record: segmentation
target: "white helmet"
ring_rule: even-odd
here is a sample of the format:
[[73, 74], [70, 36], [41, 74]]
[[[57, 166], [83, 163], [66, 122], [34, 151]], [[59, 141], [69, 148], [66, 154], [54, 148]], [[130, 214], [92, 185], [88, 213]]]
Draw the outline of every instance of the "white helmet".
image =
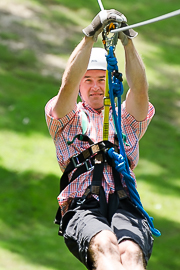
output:
[[105, 55], [107, 55], [107, 54], [106, 50], [102, 48], [99, 48], [95, 47], [97, 48], [92, 48], [89, 62], [87, 69], [88, 70], [106, 70], [107, 68], [107, 64]]

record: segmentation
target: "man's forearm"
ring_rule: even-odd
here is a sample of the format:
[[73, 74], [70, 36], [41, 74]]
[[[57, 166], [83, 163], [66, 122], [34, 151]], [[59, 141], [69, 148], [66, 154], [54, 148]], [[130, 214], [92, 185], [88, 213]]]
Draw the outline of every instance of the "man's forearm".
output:
[[53, 109], [53, 116], [57, 118], [61, 118], [73, 109], [76, 101], [79, 90], [79, 85], [82, 78], [87, 68], [92, 47], [94, 43], [94, 42], [92, 38], [84, 37], [82, 41], [80, 42], [71, 55], [67, 64], [67, 66], [63, 75], [61, 87], [59, 91], [57, 101]]
[[73, 86], [71, 85], [72, 83], [74, 87], [79, 87], [79, 84], [83, 76], [87, 69], [88, 64], [91, 51], [94, 42], [92, 38], [84, 37], [82, 41], [80, 42], [71, 55], [68, 61], [67, 66], [64, 73], [62, 80], [62, 84], [61, 88], [65, 87], [64, 86], [64, 85]]
[[124, 48], [125, 48], [126, 70], [126, 76], [129, 87], [130, 88], [127, 94], [126, 99], [126, 109], [130, 114], [134, 116], [137, 121], [141, 121], [145, 119], [147, 115], [148, 109], [148, 85], [146, 76], [145, 69], [143, 62], [135, 48], [133, 43], [130, 39], [128, 43]]

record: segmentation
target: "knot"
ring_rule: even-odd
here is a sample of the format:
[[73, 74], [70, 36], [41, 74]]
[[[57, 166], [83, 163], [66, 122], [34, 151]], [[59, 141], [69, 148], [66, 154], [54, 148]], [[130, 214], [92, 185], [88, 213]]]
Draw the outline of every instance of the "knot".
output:
[[124, 159], [124, 157], [122, 155], [115, 152], [114, 148], [110, 148], [108, 151], [108, 155], [113, 159], [114, 159], [116, 167], [115, 165], [115, 169], [119, 172], [127, 171], [126, 170]]
[[117, 153], [118, 152], [115, 152], [114, 148], [110, 148], [108, 151], [108, 155], [113, 159], [118, 162], [123, 162], [124, 160], [123, 156], [122, 155]]
[[123, 73], [121, 73], [116, 70], [113, 74], [114, 77], [118, 79], [118, 80], [122, 82], [123, 81], [122, 74]]
[[113, 70], [118, 70], [117, 62], [118, 64], [116, 57], [115, 57], [113, 52], [113, 48], [111, 45], [109, 49], [109, 53], [110, 54], [106, 55], [107, 65], [107, 70], [111, 72], [115, 71]]
[[126, 171], [125, 163], [124, 162], [120, 163], [119, 164], [116, 160], [115, 163], [116, 164], [115, 168], [118, 172], [124, 174], [122, 173]]
[[123, 86], [122, 82], [118, 79], [114, 77], [113, 78], [112, 86], [113, 88], [113, 93], [115, 97], [121, 97], [121, 96], [123, 93]]
[[110, 54], [106, 55], [107, 65], [107, 70], [112, 73], [114, 70], [113, 76], [112, 87], [114, 96], [117, 97], [121, 97], [121, 96], [123, 93], [122, 74], [118, 72], [118, 68], [117, 64], [118, 62], [115, 56], [114, 55], [113, 47], [111, 45], [109, 49], [109, 53]]

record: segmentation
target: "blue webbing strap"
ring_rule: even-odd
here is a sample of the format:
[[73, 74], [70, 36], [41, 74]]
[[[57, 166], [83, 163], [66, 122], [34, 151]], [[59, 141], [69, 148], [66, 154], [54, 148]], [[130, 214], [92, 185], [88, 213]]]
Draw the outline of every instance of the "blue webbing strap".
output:
[[[109, 156], [114, 159], [116, 165], [115, 167], [117, 171], [121, 173], [124, 177], [125, 182], [128, 189], [132, 201], [140, 211], [146, 218], [148, 222], [153, 235], [157, 237], [161, 235], [160, 231], [154, 228], [153, 222], [153, 218], [149, 216], [147, 212], [144, 209], [141, 202], [140, 197], [137, 190], [135, 186], [135, 181], [131, 175], [130, 176], [130, 171], [127, 157], [125, 151], [123, 143], [121, 127], [121, 96], [123, 93], [123, 88], [122, 79], [115, 76], [114, 75], [112, 79], [112, 72], [118, 73], [117, 59], [114, 55], [113, 50], [113, 49], [112, 45], [109, 49], [109, 54], [106, 56], [107, 60], [108, 79], [109, 87], [109, 92], [111, 103], [113, 114], [113, 118], [115, 126], [117, 132], [117, 136], [119, 141], [120, 149], [120, 154], [116, 153], [112, 147], [108, 152]], [[116, 96], [118, 99], [118, 118], [116, 113], [114, 99]]]

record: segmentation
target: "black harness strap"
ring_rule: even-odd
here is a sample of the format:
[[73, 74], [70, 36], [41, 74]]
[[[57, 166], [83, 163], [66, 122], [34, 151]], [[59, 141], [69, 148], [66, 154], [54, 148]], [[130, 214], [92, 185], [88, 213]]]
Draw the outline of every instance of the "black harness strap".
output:
[[[119, 205], [119, 201], [128, 197], [122, 185], [120, 175], [114, 167], [111, 158], [107, 155], [106, 150], [112, 147], [114, 147], [118, 152], [117, 145], [112, 143], [108, 141], [104, 141], [91, 145], [90, 147], [79, 154], [71, 158], [69, 163], [64, 172], [61, 178], [60, 185], [60, 192], [71, 182], [77, 178], [80, 175], [94, 168], [93, 176], [91, 184], [86, 190], [81, 198], [76, 198], [76, 206], [82, 206], [83, 204], [90, 195], [95, 195], [99, 196], [100, 210], [103, 216], [107, 217], [108, 221], [110, 222], [114, 213], [115, 213]], [[115, 187], [115, 192], [109, 195], [109, 200], [108, 205], [106, 199], [104, 190], [102, 186], [102, 182], [104, 165], [107, 161], [112, 168]], [[54, 222], [60, 226], [59, 235], [62, 235], [61, 226], [61, 210], [59, 206]], [[69, 182], [68, 174], [74, 170], [76, 169], [72, 176]], [[88, 140], [86, 135], [85, 141]]]
[[[65, 189], [68, 185], [70, 183], [74, 180], [80, 175], [92, 169], [96, 164], [100, 163], [98, 160], [98, 153], [103, 152], [105, 152], [105, 150], [114, 146], [114, 144], [108, 141], [102, 141], [97, 143], [90, 146], [90, 147], [79, 154], [74, 156], [70, 158], [70, 161], [65, 170], [60, 180], [60, 192]], [[61, 210], [59, 206], [55, 218], [54, 223], [60, 225], [61, 221]], [[76, 169], [70, 181], [69, 180], [68, 174], [74, 170], [75, 169]], [[88, 136], [84, 135], [80, 135], [85, 137], [85, 141], [88, 141]], [[102, 175], [99, 177], [102, 182]], [[103, 166], [104, 169], [104, 164], [99, 167]], [[96, 172], [99, 172], [98, 168]], [[101, 182], [100, 182], [99, 186], [101, 186]], [[103, 171], [102, 169], [102, 173], [103, 175]], [[102, 195], [102, 190], [101, 193]]]
[[[94, 169], [93, 176], [91, 184], [85, 191], [85, 192], [81, 198], [75, 198], [75, 203], [78, 208], [79, 205], [79, 207], [83, 205], [89, 195], [94, 194], [98, 196], [99, 198], [100, 206], [100, 210], [102, 214], [102, 215], [107, 216], [107, 204], [104, 190], [102, 186], [102, 181], [104, 165], [106, 160], [104, 151], [102, 151], [96, 155], [94, 159]], [[58, 234], [61, 236], [63, 235], [62, 232], [62, 224], [61, 209], [62, 208], [58, 207], [54, 223], [60, 225], [59, 228]], [[81, 168], [79, 168], [77, 169], [78, 173], [79, 173]], [[83, 167], [85, 169], [84, 164]], [[81, 174], [77, 175], [79, 176]], [[76, 177], [76, 175], [73, 176]]]
[[102, 214], [102, 215], [107, 216], [107, 204], [104, 190], [102, 186], [102, 182], [104, 165], [106, 161], [105, 154], [104, 152], [100, 152], [100, 153], [96, 155], [94, 162], [95, 163], [94, 168], [93, 176], [91, 184], [86, 190], [82, 197], [80, 198], [76, 201], [77, 205], [83, 205], [83, 204], [86, 200], [88, 196], [93, 195], [93, 194], [99, 196], [100, 210]]
[[116, 167], [112, 167], [114, 181], [115, 187], [115, 192], [111, 194], [109, 194], [108, 209], [108, 218], [109, 222], [111, 221], [112, 217], [118, 208], [119, 204], [119, 200], [122, 200], [128, 198], [128, 197], [122, 185], [120, 173], [119, 175], [118, 171], [114, 168]]
[[104, 216], [107, 216], [107, 203], [104, 190], [102, 186], [102, 182], [104, 165], [106, 161], [106, 158], [105, 153], [100, 153], [102, 154], [98, 154], [97, 158], [95, 160], [95, 164], [93, 176], [91, 185], [90, 190], [91, 188], [91, 194], [93, 194], [98, 195], [99, 199], [100, 207], [101, 214]]

